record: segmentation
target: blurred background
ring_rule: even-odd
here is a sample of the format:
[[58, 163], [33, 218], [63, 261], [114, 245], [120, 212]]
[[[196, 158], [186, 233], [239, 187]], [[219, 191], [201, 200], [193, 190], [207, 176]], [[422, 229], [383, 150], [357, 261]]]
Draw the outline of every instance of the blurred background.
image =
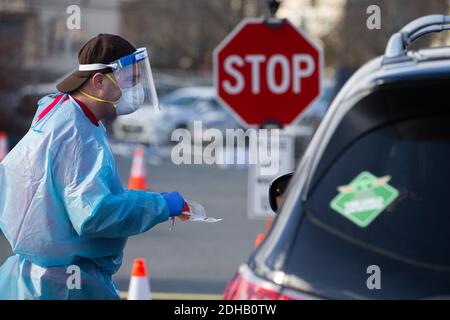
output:
[[[265, 228], [265, 221], [249, 220], [247, 216], [247, 166], [174, 165], [170, 160], [170, 133], [177, 128], [192, 130], [193, 120], [203, 120], [203, 128], [238, 128], [242, 127], [218, 101], [212, 83], [212, 54], [215, 47], [243, 18], [269, 16], [269, 1], [263, 0], [0, 0], [0, 130], [7, 133], [10, 147], [14, 146], [28, 130], [38, 99], [55, 91], [55, 83], [76, 68], [78, 51], [83, 43], [99, 33], [120, 34], [138, 47], [144, 46], [150, 49], [152, 66], [163, 111], [155, 115], [150, 108], [144, 108], [133, 114], [105, 121], [124, 184], [128, 181], [134, 147], [138, 144], [145, 144], [149, 184], [153, 191], [178, 190], [189, 199], [202, 203], [210, 216], [224, 218], [222, 222], [215, 224], [176, 223], [174, 231], [168, 232], [168, 223], [157, 226], [149, 232], [130, 239], [126, 248], [123, 266], [116, 276], [120, 289], [127, 290], [132, 259], [139, 256], [147, 259], [152, 287], [154, 291], [221, 294], [227, 282], [253, 249], [255, 236]], [[325, 75], [322, 98], [311, 106], [298, 123], [285, 129], [296, 136], [296, 159], [300, 158], [310, 138], [320, 121], [333, 97], [355, 70], [370, 59], [383, 53], [390, 35], [415, 18], [432, 13], [449, 14], [450, 0], [283, 0], [276, 14], [280, 18], [286, 18], [321, 43], [325, 56]], [[368, 30], [366, 8], [371, 5], [378, 5], [381, 10], [381, 30]], [[78, 5], [81, 10], [81, 28], [72, 30], [66, 28], [67, 8], [71, 5]], [[446, 45], [449, 41], [449, 32], [423, 38], [415, 46]], [[0, 235], [0, 264], [11, 254], [9, 245]]]

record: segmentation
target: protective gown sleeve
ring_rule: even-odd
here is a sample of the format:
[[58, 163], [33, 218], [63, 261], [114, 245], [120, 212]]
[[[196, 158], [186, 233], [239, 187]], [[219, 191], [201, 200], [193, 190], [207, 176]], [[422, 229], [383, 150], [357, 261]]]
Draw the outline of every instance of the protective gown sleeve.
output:
[[53, 158], [53, 175], [56, 179], [55, 185], [59, 192], [69, 218], [78, 235], [92, 237], [127, 237], [144, 232], [161, 222], [169, 220], [169, 212], [165, 199], [158, 193], [133, 190], [127, 190], [122, 187], [113, 156], [108, 146], [102, 145], [90, 137], [76, 138], [72, 136], [61, 144]]

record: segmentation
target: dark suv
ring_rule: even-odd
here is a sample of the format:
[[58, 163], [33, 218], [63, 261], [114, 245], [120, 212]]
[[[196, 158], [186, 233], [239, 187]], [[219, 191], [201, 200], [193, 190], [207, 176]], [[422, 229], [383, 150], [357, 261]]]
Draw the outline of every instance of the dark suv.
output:
[[450, 48], [435, 48], [413, 51], [407, 50], [413, 41], [427, 33], [450, 29], [450, 16], [432, 15], [415, 20], [391, 37], [384, 55], [369, 62], [352, 77], [336, 97], [308, 147], [288, 187], [286, 199], [266, 239], [230, 281], [225, 292], [225, 299], [393, 299], [450, 298]]

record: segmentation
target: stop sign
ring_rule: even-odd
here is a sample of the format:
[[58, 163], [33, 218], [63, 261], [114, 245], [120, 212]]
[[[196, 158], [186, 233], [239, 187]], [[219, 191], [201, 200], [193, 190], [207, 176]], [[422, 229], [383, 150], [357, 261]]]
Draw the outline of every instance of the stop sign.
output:
[[322, 70], [322, 53], [321, 48], [289, 22], [284, 20], [275, 25], [269, 24], [263, 19], [245, 19], [230, 33], [214, 51], [214, 81], [219, 99], [226, 106], [245, 124], [251, 126], [260, 125], [267, 121], [273, 120], [285, 125], [295, 122], [306, 108], [320, 96], [320, 82]]

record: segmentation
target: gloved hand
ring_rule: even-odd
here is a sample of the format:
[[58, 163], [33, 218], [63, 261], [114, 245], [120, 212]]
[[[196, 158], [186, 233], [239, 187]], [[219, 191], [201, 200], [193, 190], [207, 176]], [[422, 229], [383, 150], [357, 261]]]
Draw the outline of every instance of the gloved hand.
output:
[[159, 194], [161, 194], [165, 200], [167, 204], [167, 206], [169, 210], [169, 215], [170, 217], [179, 216], [182, 212], [185, 205], [185, 201], [181, 195], [177, 192], [163, 192]]

